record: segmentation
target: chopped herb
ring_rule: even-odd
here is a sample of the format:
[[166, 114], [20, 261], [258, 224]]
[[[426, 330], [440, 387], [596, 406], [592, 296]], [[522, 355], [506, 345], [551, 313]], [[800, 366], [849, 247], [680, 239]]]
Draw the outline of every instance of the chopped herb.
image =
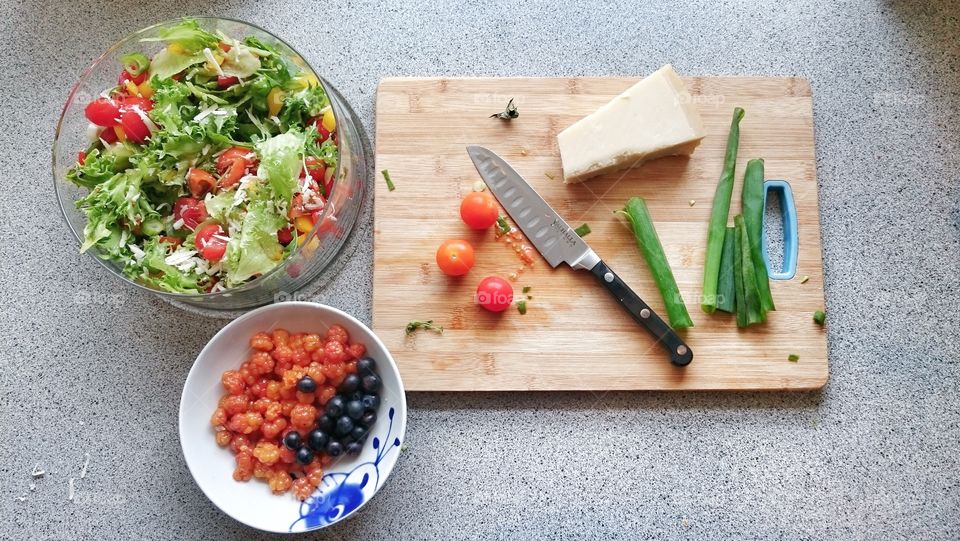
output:
[[809, 276], [805, 276], [807, 275], [803, 276], [800, 282], [802, 284], [804, 284], [809, 281]]
[[799, 360], [799, 356], [795, 354], [789, 354], [788, 357], [788, 361], [793, 362], [798, 362]]
[[486, 190], [487, 189], [486, 184], [481, 180], [477, 180], [472, 186], [472, 191], [475, 192], [482, 192]]
[[531, 300], [534, 298], [530, 295], [527, 295], [527, 300]]
[[504, 234], [509, 233], [511, 228], [509, 224], [503, 216], [499, 216], [497, 220], [497, 225], [500, 233]]
[[385, 180], [389, 192], [395, 190], [395, 186], [391, 178], [388, 170], [385, 169], [381, 172]]
[[443, 327], [438, 325], [434, 325], [433, 320], [421, 321], [417, 320], [413, 320], [406, 325], [405, 331], [407, 335], [409, 335], [415, 332], [419, 329], [432, 330], [439, 334], [443, 334]]
[[522, 289], [522, 293], [524, 293], [525, 294], [530, 292], [531, 290], [531, 286], [524, 286]]
[[527, 302], [524, 300], [522, 300], [517, 303], [517, 307], [520, 314], [522, 315], [526, 314], [527, 310]]
[[516, 107], [513, 102], [513, 98], [511, 98], [508, 103], [504, 111], [490, 115], [490, 118], [498, 118], [504, 120], [510, 120], [518, 117], [519, 115], [518, 111]]
[[823, 326], [825, 322], [826, 316], [825, 312], [821, 310], [817, 310], [813, 316], [813, 321], [817, 324]]
[[555, 178], [553, 175], [548, 172], [544, 172], [544, 176], [549, 179], [552, 180], [556, 179]]
[[590, 233], [591, 233], [591, 229], [587, 223], [584, 223], [578, 227], [574, 231], [579, 237], [583, 237]]

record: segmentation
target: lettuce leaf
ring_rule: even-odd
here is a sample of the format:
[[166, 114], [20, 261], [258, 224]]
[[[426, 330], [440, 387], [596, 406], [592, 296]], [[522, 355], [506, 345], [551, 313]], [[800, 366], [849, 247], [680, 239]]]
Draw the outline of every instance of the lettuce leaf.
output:
[[142, 192], [143, 171], [139, 168], [131, 168], [95, 186], [90, 193], [77, 201], [76, 205], [87, 215], [88, 221], [84, 231], [85, 239], [81, 247], [81, 253], [96, 245], [106, 250], [112, 247], [107, 242], [112, 236], [121, 234], [121, 226], [128, 228], [150, 218], [160, 219], [160, 215]]
[[235, 76], [241, 78], [246, 78], [255, 74], [261, 68], [261, 62], [259, 57], [255, 54], [251, 48], [243, 44], [237, 43], [230, 48], [225, 54], [225, 61], [220, 67], [225, 76]]
[[165, 261], [169, 244], [160, 242], [158, 237], [146, 239], [142, 248], [144, 255], [128, 264], [124, 269], [125, 275], [142, 282], [149, 286], [165, 291], [179, 293], [203, 293], [211, 279], [208, 275], [196, 272], [195, 270], [183, 271]]
[[292, 130], [285, 133], [269, 138], [257, 144], [256, 149], [261, 161], [256, 176], [266, 179], [277, 198], [289, 204], [293, 194], [297, 190], [299, 177], [302, 167], [305, 144], [304, 133]]
[[173, 26], [162, 28], [158, 30], [158, 37], [141, 39], [142, 42], [151, 42], [164, 41], [170, 44], [175, 44], [190, 53], [202, 52], [203, 48], [212, 48], [217, 46], [220, 40], [217, 36], [201, 28], [196, 20], [186, 19], [181, 22]]
[[180, 72], [196, 64], [207, 61], [203, 52], [185, 54], [178, 52], [171, 51], [168, 47], [157, 52], [152, 59], [149, 70], [149, 74], [151, 78], [156, 77], [163, 79], [167, 79]]
[[264, 274], [276, 267], [284, 259], [284, 250], [277, 238], [277, 231], [288, 224], [286, 218], [278, 213], [275, 206], [268, 201], [256, 201], [251, 203], [243, 220], [241, 230], [233, 235], [228, 244], [225, 258], [226, 282], [227, 287], [238, 285], [256, 276]]

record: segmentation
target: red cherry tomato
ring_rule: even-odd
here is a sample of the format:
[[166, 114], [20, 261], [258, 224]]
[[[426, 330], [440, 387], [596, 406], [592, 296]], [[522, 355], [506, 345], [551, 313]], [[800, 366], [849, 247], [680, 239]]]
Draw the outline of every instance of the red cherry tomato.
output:
[[188, 188], [191, 194], [195, 198], [201, 198], [215, 186], [216, 180], [210, 173], [204, 170], [195, 168], [190, 168], [186, 176]]
[[302, 196], [299, 192], [293, 196], [290, 207], [288, 213], [288, 217], [292, 220], [298, 217], [303, 216], [307, 214], [303, 206]]
[[100, 97], [96, 99], [86, 106], [84, 112], [87, 119], [94, 124], [105, 127], [113, 126], [117, 124], [121, 115], [119, 105], [112, 99]]
[[461, 218], [470, 228], [480, 230], [486, 229], [492, 226], [496, 222], [499, 215], [499, 210], [493, 196], [486, 192], [472, 192], [462, 199], [460, 210]]
[[124, 132], [128, 139], [136, 143], [143, 143], [150, 135], [150, 130], [144, 119], [146, 115], [152, 108], [153, 104], [151, 100], [145, 98], [133, 96], [125, 96], [120, 103], [120, 124]]
[[176, 201], [173, 210], [174, 220], [182, 220], [184, 226], [191, 230], [195, 229], [197, 225], [207, 219], [208, 217], [204, 202], [190, 197], [182, 197]]
[[236, 76], [217, 76], [217, 84], [220, 89], [225, 89], [230, 87], [239, 82], [239, 78]]
[[79, 151], [78, 154], [78, 162], [81, 166], [85, 165], [86, 156], [86, 152], [84, 151]]
[[513, 301], [513, 289], [510, 283], [506, 280], [497, 276], [490, 276], [483, 279], [478, 286], [476, 299], [478, 304], [487, 310], [493, 312], [501, 312], [509, 308]]
[[232, 163], [239, 160], [244, 164], [244, 167], [249, 167], [252, 163], [252, 159], [255, 154], [253, 150], [242, 147], [231, 147], [224, 151], [217, 157], [216, 166], [217, 172], [222, 174], [230, 167]]
[[205, 259], [213, 263], [220, 261], [224, 255], [226, 251], [228, 241], [222, 228], [219, 224], [210, 224], [197, 231], [195, 238], [195, 244], [200, 255]]
[[318, 132], [317, 143], [321, 143], [327, 140], [330, 136], [331, 132], [322, 126], [322, 116], [316, 117], [312, 121], [316, 128]]
[[98, 137], [106, 144], [115, 144], [118, 140], [117, 134], [114, 127], [107, 127], [100, 131]]
[[450, 276], [460, 276], [466, 274], [474, 266], [474, 250], [471, 244], [464, 240], [453, 239], [443, 242], [440, 246], [436, 254], [436, 261], [441, 271]]
[[126, 81], [131, 81], [133, 84], [138, 85], [142, 84], [147, 78], [148, 74], [146, 70], [136, 76], [133, 76], [129, 74], [126, 69], [121, 71], [118, 80], [118, 86], [125, 87]]
[[139, 107], [142, 111], [147, 112], [151, 111], [153, 106], [152, 100], [137, 96], [123, 96], [119, 103], [121, 110], [128, 109], [135, 107]]
[[323, 183], [324, 177], [326, 170], [326, 165], [324, 161], [319, 158], [312, 156], [306, 156], [304, 160], [306, 167], [306, 172], [308, 172], [312, 179], [318, 183]]
[[279, 230], [277, 234], [278, 241], [285, 246], [293, 241], [293, 235], [291, 227], [288, 226]]

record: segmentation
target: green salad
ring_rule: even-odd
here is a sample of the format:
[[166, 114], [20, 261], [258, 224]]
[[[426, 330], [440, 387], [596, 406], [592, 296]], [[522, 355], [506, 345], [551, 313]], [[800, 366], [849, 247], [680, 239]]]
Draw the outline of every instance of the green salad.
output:
[[77, 162], [67, 173], [68, 180], [90, 191], [75, 203], [87, 218], [81, 252], [94, 248], [99, 256], [120, 266], [126, 276], [146, 286], [169, 292], [191, 294], [221, 291], [242, 284], [277, 267], [314, 228], [333, 189], [338, 156], [336, 124], [328, 97], [316, 76], [253, 35], [239, 40], [203, 29], [196, 21], [187, 20], [159, 31], [159, 37], [142, 41], [160, 41], [164, 47], [151, 57], [138, 52], [123, 56], [118, 83], [86, 106], [85, 115], [90, 122], [91, 145], [79, 153]]

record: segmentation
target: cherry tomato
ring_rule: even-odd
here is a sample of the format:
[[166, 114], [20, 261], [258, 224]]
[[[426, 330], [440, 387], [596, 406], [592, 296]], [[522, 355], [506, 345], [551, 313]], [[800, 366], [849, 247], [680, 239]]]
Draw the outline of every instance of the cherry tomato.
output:
[[200, 255], [205, 259], [214, 263], [220, 261], [224, 255], [226, 251], [228, 239], [226, 239], [223, 229], [219, 224], [209, 224], [198, 230], [195, 237], [195, 244]]
[[153, 103], [150, 99], [137, 96], [128, 96], [121, 97], [119, 104], [121, 111], [125, 109], [130, 109], [134, 107], [139, 107], [144, 112], [152, 111]]
[[324, 161], [319, 158], [312, 156], [306, 156], [304, 160], [306, 167], [306, 172], [318, 183], [323, 183], [326, 166]]
[[230, 87], [239, 82], [239, 78], [236, 76], [217, 76], [217, 84], [220, 89], [225, 89]]
[[497, 276], [490, 276], [483, 279], [478, 286], [476, 299], [478, 304], [487, 310], [493, 312], [501, 312], [509, 308], [513, 301], [513, 289], [510, 283], [506, 280]]
[[292, 220], [299, 217], [307, 214], [303, 206], [302, 195], [303, 194], [297, 193], [293, 196], [291, 203], [288, 213], [288, 217]]
[[113, 144], [117, 142], [118, 138], [115, 130], [112, 126], [102, 129], [98, 136], [105, 144]]
[[231, 147], [224, 151], [217, 157], [216, 166], [217, 172], [222, 174], [230, 167], [232, 163], [239, 160], [244, 164], [244, 167], [249, 167], [252, 163], [251, 159], [254, 154], [253, 150], [242, 147]]
[[318, 132], [317, 143], [321, 143], [327, 140], [330, 136], [331, 132], [322, 125], [322, 114], [321, 116], [315, 117], [312, 121], [316, 128]]
[[486, 192], [472, 192], [462, 199], [460, 210], [461, 218], [470, 228], [480, 230], [486, 229], [492, 226], [496, 222], [499, 215], [499, 210], [493, 196]]
[[148, 74], [146, 70], [136, 76], [133, 76], [129, 74], [126, 69], [121, 71], [118, 80], [118, 86], [123, 87], [125, 86], [126, 81], [131, 81], [133, 84], [138, 85], [142, 84], [147, 78]]
[[186, 178], [189, 190], [192, 196], [196, 198], [201, 198], [215, 186], [216, 180], [210, 173], [204, 170], [196, 168], [189, 168]]
[[84, 151], [79, 151], [78, 154], [78, 162], [81, 166], [85, 165], [86, 156], [86, 152]]
[[197, 225], [207, 219], [208, 217], [204, 202], [190, 197], [182, 197], [176, 201], [173, 210], [173, 215], [175, 220], [182, 220], [185, 227], [191, 230], [195, 229]]
[[281, 229], [277, 232], [277, 236], [278, 240], [281, 244], [285, 246], [293, 241], [293, 235], [291, 227], [287, 226], [287, 227]]
[[474, 250], [471, 244], [464, 240], [451, 239], [444, 242], [440, 245], [436, 254], [436, 261], [442, 272], [450, 276], [460, 276], [466, 274], [474, 266]]
[[96, 99], [86, 106], [84, 112], [87, 119], [94, 124], [105, 127], [113, 126], [117, 124], [121, 116], [120, 107], [114, 100], [100, 97]]
[[120, 118], [120, 124], [126, 137], [131, 141], [137, 143], [141, 143], [145, 142], [151, 133], [149, 128], [140, 115], [146, 112], [138, 111], [135, 108], [123, 109]]
[[234, 160], [221, 176], [218, 183], [220, 188], [227, 189], [239, 183], [240, 179], [246, 174], [246, 166], [244, 160]]

